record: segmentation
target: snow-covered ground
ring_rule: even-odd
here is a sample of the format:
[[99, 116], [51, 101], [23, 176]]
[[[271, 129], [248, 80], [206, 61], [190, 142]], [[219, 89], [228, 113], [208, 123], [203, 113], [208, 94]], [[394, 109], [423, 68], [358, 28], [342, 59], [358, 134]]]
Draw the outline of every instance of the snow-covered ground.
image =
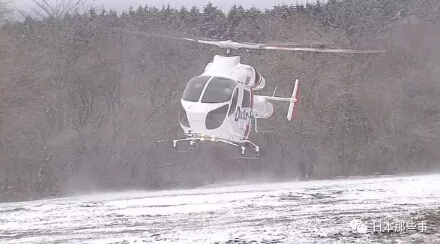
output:
[[[201, 243], [396, 243], [413, 243], [419, 241], [426, 243], [440, 243], [438, 223], [420, 219], [425, 213], [440, 209], [440, 175], [424, 175], [341, 180], [316, 181], [261, 184], [245, 184], [170, 191], [110, 193], [26, 202], [0, 204], [0, 243]], [[392, 224], [415, 222], [418, 227], [413, 230], [388, 232], [386, 225], [388, 221]], [[354, 219], [358, 219], [368, 226], [367, 233], [359, 233], [350, 227], [350, 222]], [[373, 223], [376, 223], [376, 233], [372, 233]], [[382, 223], [382, 229], [378, 230], [379, 222]]]

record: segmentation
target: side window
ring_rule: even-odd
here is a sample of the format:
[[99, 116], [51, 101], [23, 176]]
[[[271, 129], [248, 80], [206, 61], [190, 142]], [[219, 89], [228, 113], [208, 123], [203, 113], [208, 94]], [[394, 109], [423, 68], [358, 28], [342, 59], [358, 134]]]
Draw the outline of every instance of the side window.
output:
[[237, 105], [238, 97], [238, 89], [235, 89], [232, 99], [231, 105], [230, 108], [228, 115], [229, 116], [231, 116], [235, 111]]
[[242, 106], [243, 108], [248, 107], [250, 107], [251, 98], [250, 93], [248, 90], [244, 90], [243, 97]]

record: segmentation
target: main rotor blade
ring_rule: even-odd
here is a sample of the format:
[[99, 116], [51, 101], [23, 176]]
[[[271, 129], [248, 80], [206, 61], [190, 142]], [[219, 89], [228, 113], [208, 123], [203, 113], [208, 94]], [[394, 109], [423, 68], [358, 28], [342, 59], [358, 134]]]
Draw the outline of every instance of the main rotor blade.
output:
[[[339, 49], [321, 48], [326, 44], [312, 44], [307, 47], [309, 45], [303, 44], [291, 44], [293, 43], [275, 45], [271, 44], [257, 43], [242, 43], [234, 42], [230, 40], [226, 41], [213, 41], [192, 39], [188, 38], [184, 38], [185, 40], [192, 41], [198, 43], [213, 45], [217, 46], [221, 48], [230, 49], [238, 49], [243, 48], [247, 49], [268, 50], [296, 51], [312, 52], [331, 53], [361, 54], [373, 54], [389, 52], [386, 50], [361, 50], [343, 49]], [[319, 46], [314, 48], [313, 45]], [[293, 46], [299, 46], [297, 47], [291, 47]]]
[[234, 42], [230, 40], [226, 41], [215, 41], [199, 39], [183, 38], [185, 40], [192, 41], [197, 43], [213, 45], [217, 46], [221, 48], [228, 49], [237, 49], [241, 48], [252, 49], [259, 49], [261, 48], [261, 44], [251, 43], [242, 43]]
[[330, 53], [337, 53], [358, 54], [371, 54], [384, 53], [389, 52], [386, 50], [361, 50], [341, 49], [335, 49], [315, 48], [303, 48], [299, 47], [297, 48], [293, 47], [289, 47], [269, 46], [264, 46], [260, 49], [270, 50], [274, 50], [295, 51], [313, 52]]
[[176, 40], [184, 40], [196, 43], [211, 45], [213, 45], [223, 49], [239, 49], [243, 48], [245, 49], [268, 50], [297, 51], [309, 52], [332, 53], [359, 54], [373, 54], [389, 52], [386, 50], [361, 50], [343, 49], [339, 49], [323, 48], [324, 44], [319, 44], [315, 43], [309, 44], [285, 43], [277, 44], [255, 43], [243, 43], [235, 42], [230, 40], [224, 41], [204, 39], [196, 39], [192, 38], [176, 37], [159, 34], [155, 34], [136, 31], [132, 31], [124, 29], [119, 29], [123, 32], [130, 34], [149, 36], [171, 39]]

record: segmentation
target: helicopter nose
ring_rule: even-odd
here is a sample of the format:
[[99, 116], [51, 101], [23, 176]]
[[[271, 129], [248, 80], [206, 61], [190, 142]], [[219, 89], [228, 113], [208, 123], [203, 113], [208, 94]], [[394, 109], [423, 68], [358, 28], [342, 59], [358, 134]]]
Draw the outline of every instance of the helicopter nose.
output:
[[191, 129], [199, 133], [205, 133], [209, 130], [217, 129], [223, 122], [227, 112], [228, 108], [228, 104], [212, 104], [196, 103], [185, 107], [186, 112]]
[[197, 103], [193, 103], [195, 104], [187, 104], [183, 105], [184, 109], [186, 113], [188, 122], [190, 126], [189, 127], [194, 130], [200, 133], [199, 131], [200, 129], [204, 129], [204, 121], [206, 113]]
[[191, 126], [191, 128], [195, 129], [195, 130], [199, 129], [203, 129], [205, 128], [204, 124], [205, 116], [204, 116], [206, 113], [190, 111], [187, 111], [188, 119]]
[[216, 129], [222, 125], [225, 119], [229, 106], [230, 105], [226, 104], [213, 110], [207, 113], [206, 117], [205, 124], [206, 129], [211, 130]]

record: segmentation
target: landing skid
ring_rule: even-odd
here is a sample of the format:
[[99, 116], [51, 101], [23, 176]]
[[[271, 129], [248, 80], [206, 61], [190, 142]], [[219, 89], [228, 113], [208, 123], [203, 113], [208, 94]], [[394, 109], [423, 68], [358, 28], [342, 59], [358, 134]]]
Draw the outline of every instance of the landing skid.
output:
[[[212, 142], [219, 142], [227, 144], [238, 147], [241, 156], [238, 158], [259, 158], [260, 151], [258, 146], [253, 142], [248, 140], [244, 140], [240, 143], [235, 142], [228, 140], [220, 138], [210, 137], [206, 137], [203, 135], [198, 135], [188, 134], [186, 138], [178, 139], [173, 141], [173, 149], [178, 152], [192, 152], [197, 142], [211, 141]], [[182, 142], [188, 142], [189, 147], [178, 147], [178, 144], [182, 144]]]
[[186, 148], [173, 148], [173, 151], [183, 153], [191, 153], [195, 150], [194, 149], [193, 147], [190, 147]]
[[230, 158], [232, 159], [259, 159], [260, 157], [258, 153], [247, 153], [244, 155], [239, 156], [235, 157]]

